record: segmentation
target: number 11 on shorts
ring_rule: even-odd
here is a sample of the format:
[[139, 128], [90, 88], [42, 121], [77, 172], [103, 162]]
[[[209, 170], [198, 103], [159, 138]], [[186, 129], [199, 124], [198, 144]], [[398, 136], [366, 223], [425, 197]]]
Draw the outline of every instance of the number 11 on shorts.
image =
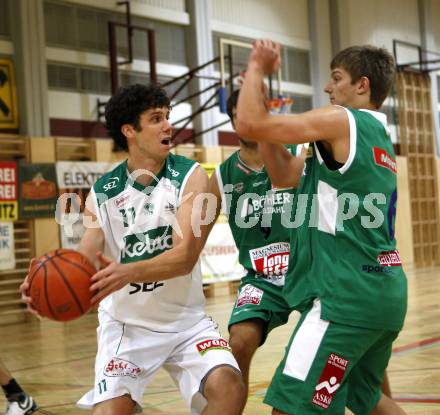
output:
[[105, 379], [101, 380], [98, 384], [99, 392], [101, 395], [102, 393], [107, 391], [107, 389], [106, 380]]

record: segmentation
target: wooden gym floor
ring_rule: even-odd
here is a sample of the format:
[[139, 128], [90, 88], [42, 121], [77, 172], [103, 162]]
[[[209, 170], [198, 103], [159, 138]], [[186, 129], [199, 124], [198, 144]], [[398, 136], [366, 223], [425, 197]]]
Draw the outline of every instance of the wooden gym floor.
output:
[[[17, 380], [37, 401], [43, 409], [37, 413], [67, 415], [88, 413], [75, 407], [74, 402], [92, 386], [94, 361], [96, 346], [95, 342], [96, 314], [90, 314], [74, 322], [63, 324], [47, 321], [0, 327], [0, 355]], [[405, 327], [394, 346], [394, 353], [389, 366], [389, 374], [394, 395], [408, 414], [440, 415], [440, 340], [439, 289], [440, 268], [416, 269], [407, 268], [409, 284], [409, 308]], [[261, 402], [273, 372], [282, 356], [284, 347], [298, 318], [294, 313], [287, 325], [275, 330], [255, 356], [251, 370], [250, 393], [245, 415], [269, 415], [271, 410]], [[144, 396], [144, 414], [188, 414], [176, 388], [166, 373], [161, 370]], [[217, 287], [216, 297], [207, 299], [207, 310], [220, 324], [222, 331], [226, 336], [226, 326], [234, 298], [228, 294], [226, 288]], [[5, 407], [4, 396], [0, 394], [0, 411]]]

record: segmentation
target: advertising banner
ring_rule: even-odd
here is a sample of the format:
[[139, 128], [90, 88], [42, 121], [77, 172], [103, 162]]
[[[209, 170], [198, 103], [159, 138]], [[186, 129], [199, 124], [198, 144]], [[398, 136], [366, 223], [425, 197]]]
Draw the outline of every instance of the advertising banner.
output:
[[18, 208], [17, 193], [18, 185], [17, 164], [13, 161], [0, 161], [0, 221], [14, 221], [18, 219]]
[[13, 64], [11, 60], [7, 59], [0, 59], [0, 129], [17, 129], [19, 125], [18, 114], [17, 98]]
[[243, 276], [244, 270], [238, 261], [238, 251], [228, 224], [224, 215], [220, 215], [209, 236], [205, 246], [201, 254], [201, 265], [203, 280], [204, 283], [223, 281], [238, 280]]
[[14, 238], [14, 230], [12, 222], [2, 222], [0, 225], [0, 270], [9, 270], [15, 268], [15, 261]]
[[83, 223], [83, 213], [87, 196], [94, 183], [103, 175], [114, 167], [114, 163], [96, 162], [74, 162], [65, 161], [56, 163], [57, 182], [59, 191], [58, 209], [61, 209], [59, 220], [61, 220], [61, 243], [63, 248], [76, 249], [85, 230]]
[[50, 217], [54, 217], [58, 194], [57, 192], [55, 164], [37, 164], [19, 163], [19, 169], [20, 197], [19, 216], [21, 219]]

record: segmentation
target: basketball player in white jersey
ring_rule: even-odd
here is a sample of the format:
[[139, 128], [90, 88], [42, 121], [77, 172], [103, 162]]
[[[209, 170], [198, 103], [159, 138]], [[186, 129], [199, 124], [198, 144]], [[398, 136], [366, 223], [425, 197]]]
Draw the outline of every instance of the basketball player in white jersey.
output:
[[[200, 212], [195, 207], [196, 196], [207, 191], [208, 179], [206, 172], [195, 161], [170, 154], [172, 129], [169, 121], [170, 103], [165, 91], [157, 86], [133, 85], [119, 91], [107, 104], [105, 114], [107, 128], [117, 147], [128, 148], [129, 158], [95, 183], [87, 203], [86, 218], [89, 223], [78, 250], [95, 263], [99, 262], [103, 268], [93, 276], [91, 289], [97, 292], [92, 301], [99, 304], [98, 349], [95, 366], [95, 387], [80, 399], [78, 405], [83, 408], [92, 408], [95, 415], [128, 415], [140, 410], [143, 392], [161, 366], [169, 373], [178, 387], [192, 414], [241, 414], [245, 401], [245, 389], [238, 367], [227, 341], [221, 338], [216, 325], [205, 313], [202, 283], [198, 257], [204, 242], [195, 236], [192, 227]], [[22, 287], [22, 293], [26, 288], [26, 282]]]

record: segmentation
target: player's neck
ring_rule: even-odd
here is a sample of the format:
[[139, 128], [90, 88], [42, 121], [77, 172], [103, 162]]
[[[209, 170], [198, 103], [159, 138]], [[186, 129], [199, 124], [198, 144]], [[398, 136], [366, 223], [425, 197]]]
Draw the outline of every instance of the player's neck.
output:
[[[147, 171], [145, 174], [136, 174], [136, 182], [140, 183], [141, 185], [145, 186], [149, 185], [152, 181], [153, 177], [158, 175], [162, 169], [166, 160], [159, 160], [148, 158], [144, 158], [140, 159], [136, 156], [130, 155], [127, 161], [127, 167], [130, 174], [136, 171], [145, 170]], [[152, 173], [154, 176], [148, 173], [147, 172]]]
[[239, 152], [239, 156], [241, 161], [249, 167], [255, 170], [261, 170], [264, 166], [263, 161], [259, 152], [258, 149], [250, 149], [243, 146], [241, 146]]

